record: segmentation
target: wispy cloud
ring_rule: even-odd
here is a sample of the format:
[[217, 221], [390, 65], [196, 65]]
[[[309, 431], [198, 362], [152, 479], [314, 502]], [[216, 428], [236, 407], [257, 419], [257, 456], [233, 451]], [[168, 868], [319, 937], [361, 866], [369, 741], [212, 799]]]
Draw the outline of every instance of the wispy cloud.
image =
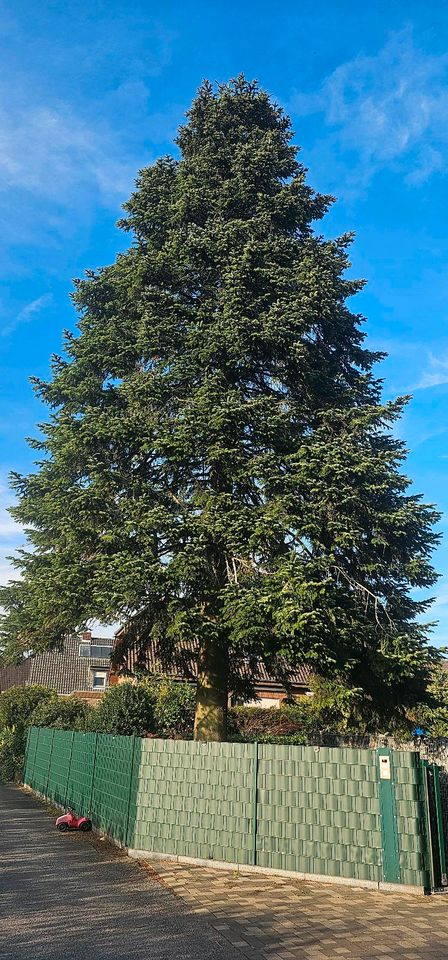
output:
[[11, 320], [7, 324], [0, 328], [0, 336], [6, 336], [13, 332], [17, 327], [24, 323], [30, 322], [35, 314], [40, 312], [43, 308], [51, 303], [52, 298], [52, 294], [45, 294], [25, 305], [19, 313]]
[[448, 580], [443, 580], [440, 584], [435, 597], [432, 607], [432, 609], [447, 607], [448, 609]]
[[113, 131], [100, 119], [96, 125], [91, 125], [82, 119], [68, 104], [58, 101], [49, 104], [33, 103], [28, 91], [21, 95], [11, 96], [11, 87], [0, 89], [0, 174], [3, 192], [15, 187], [37, 197], [56, 201], [63, 205], [71, 202], [74, 193], [87, 185], [95, 188], [103, 199], [115, 198], [128, 189], [131, 167]]
[[[112, 20], [106, 11], [96, 11], [95, 24], [82, 8], [69, 20], [73, 30], [69, 38], [59, 34], [61, 18], [36, 17], [31, 32], [28, 22], [2, 17], [1, 53], [3, 70], [0, 85], [0, 199], [13, 188], [48, 202], [54, 200], [64, 209], [71, 206], [74, 196], [78, 204], [85, 187], [97, 192], [97, 199], [117, 207], [117, 199], [127, 195], [139, 164], [145, 159], [150, 161], [146, 120], [150, 115], [151, 84], [170, 64], [177, 33], [165, 26], [147, 10], [138, 11], [135, 6], [116, 12]], [[153, 130], [156, 137], [159, 128], [167, 125], [167, 117], [154, 115]], [[20, 58], [11, 56], [11, 50], [18, 52]]]
[[448, 384], [448, 355], [444, 355], [440, 357], [436, 357], [433, 353], [428, 354], [428, 365], [421, 377], [413, 389], [416, 390], [423, 390], [432, 388], [446, 384]]
[[170, 57], [170, 38], [162, 38], [159, 49], [156, 43], [153, 59], [139, 58], [120, 64], [108, 88], [102, 92], [101, 98], [75, 96], [71, 99], [42, 89], [26, 72], [11, 71], [0, 83], [0, 250], [3, 261], [15, 271], [18, 260], [16, 248], [50, 246], [56, 249], [62, 238], [72, 237], [81, 224], [89, 225], [93, 211], [100, 206], [116, 211], [132, 190], [137, 170], [153, 161], [166, 137], [171, 137], [182, 119], [185, 107], [170, 105], [163, 114], [151, 109], [151, 78], [163, 69]]
[[379, 168], [387, 166], [403, 170], [408, 184], [418, 185], [446, 166], [448, 147], [448, 55], [428, 54], [416, 45], [410, 27], [392, 35], [375, 56], [361, 54], [336, 68], [323, 82], [319, 91], [309, 94], [295, 93], [290, 105], [296, 114], [303, 115], [321, 112], [332, 133], [327, 144], [329, 150], [347, 152], [351, 158], [350, 176], [361, 186], [365, 186]]

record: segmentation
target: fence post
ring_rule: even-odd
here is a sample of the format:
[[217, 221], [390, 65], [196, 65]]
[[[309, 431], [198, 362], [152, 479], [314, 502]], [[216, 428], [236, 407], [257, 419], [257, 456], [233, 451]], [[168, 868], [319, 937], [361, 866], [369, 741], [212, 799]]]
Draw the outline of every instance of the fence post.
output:
[[259, 748], [258, 741], [254, 742], [253, 768], [252, 791], [252, 854], [251, 858], [253, 866], [257, 864], [257, 828], [258, 806], [258, 779], [259, 757]]
[[125, 846], [129, 847], [129, 839], [128, 835], [129, 831], [130, 809], [134, 776], [134, 765], [137, 737], [134, 735], [132, 745], [132, 751], [130, 771], [129, 791], [128, 794], [127, 809], [125, 829], [123, 838]]
[[70, 779], [71, 771], [72, 756], [73, 752], [73, 747], [75, 732], [73, 729], [70, 746], [69, 761], [66, 782], [66, 786], [64, 800], [64, 806], [66, 809], [69, 783]]
[[378, 782], [380, 806], [382, 840], [383, 854], [383, 882], [390, 883], [401, 883], [401, 873], [398, 840], [393, 761], [392, 751], [386, 748], [381, 748], [376, 751], [378, 759]]
[[25, 785], [26, 783], [27, 769], [28, 765], [29, 753], [30, 738], [31, 732], [31, 727], [28, 727], [24, 761], [23, 776], [23, 781]]
[[93, 762], [92, 775], [91, 788], [89, 802], [89, 808], [86, 812], [87, 816], [92, 817], [92, 807], [94, 787], [95, 776], [96, 762], [97, 746], [98, 740], [98, 733], [94, 733], [95, 741], [94, 745]]
[[440, 870], [440, 877], [442, 886], [446, 887], [448, 885], [447, 868], [445, 841], [445, 834], [443, 820], [442, 804], [440, 782], [440, 775], [439, 768], [436, 764], [432, 764], [434, 783], [434, 800], [439, 852]]
[[45, 791], [45, 795], [48, 799], [48, 790], [51, 767], [53, 749], [55, 730], [53, 727], [51, 742], [49, 759], [48, 766], [46, 786]]
[[432, 838], [430, 814], [430, 807], [428, 783], [428, 772], [429, 762], [418, 755], [420, 774], [420, 782], [422, 793], [424, 818], [426, 857], [426, 863], [430, 881], [430, 888], [432, 891], [435, 887], [434, 856]]
[[37, 735], [33, 764], [33, 770], [32, 777], [33, 783], [29, 785], [34, 789], [34, 783], [35, 769], [37, 753], [38, 753], [40, 734], [40, 727], [37, 727]]

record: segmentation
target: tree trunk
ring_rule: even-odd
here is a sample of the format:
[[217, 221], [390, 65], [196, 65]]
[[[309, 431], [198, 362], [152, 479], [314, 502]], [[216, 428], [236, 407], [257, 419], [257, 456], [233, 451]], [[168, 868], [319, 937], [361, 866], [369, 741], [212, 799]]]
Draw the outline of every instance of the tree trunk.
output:
[[225, 741], [227, 734], [228, 673], [228, 651], [223, 645], [211, 640], [205, 642], [201, 648], [198, 658], [198, 669], [194, 735], [194, 739], [198, 741]]

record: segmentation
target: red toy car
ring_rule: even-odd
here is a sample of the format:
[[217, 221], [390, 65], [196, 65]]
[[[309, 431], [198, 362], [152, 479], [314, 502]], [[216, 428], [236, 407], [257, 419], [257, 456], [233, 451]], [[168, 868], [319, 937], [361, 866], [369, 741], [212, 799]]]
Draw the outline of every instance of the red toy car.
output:
[[80, 830], [84, 832], [92, 830], [92, 823], [90, 819], [84, 816], [78, 817], [69, 809], [67, 813], [56, 820], [56, 827], [59, 831], [64, 832], [71, 830]]

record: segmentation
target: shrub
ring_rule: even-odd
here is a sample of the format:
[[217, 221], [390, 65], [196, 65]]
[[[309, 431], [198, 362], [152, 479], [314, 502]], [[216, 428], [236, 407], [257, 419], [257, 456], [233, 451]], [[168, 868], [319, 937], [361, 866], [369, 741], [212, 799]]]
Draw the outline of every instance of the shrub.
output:
[[0, 730], [3, 728], [24, 727], [28, 726], [30, 716], [40, 703], [53, 699], [57, 696], [56, 691], [48, 687], [37, 685], [31, 685], [27, 687], [12, 687], [0, 694]]
[[33, 712], [39, 705], [55, 699], [57, 695], [54, 690], [40, 685], [32, 685], [28, 687], [12, 687], [0, 694], [0, 779], [5, 781], [19, 779], [22, 774], [25, 751], [27, 729], [30, 723]]
[[281, 738], [298, 736], [305, 739], [318, 727], [317, 718], [308, 699], [304, 702], [291, 705], [283, 705], [279, 708], [236, 707], [229, 710], [229, 736], [232, 740], [236, 738], [252, 741], [253, 740], [275, 742], [276, 736]]
[[431, 737], [448, 737], [448, 670], [446, 663], [437, 663], [432, 669], [431, 680], [428, 687], [429, 699], [428, 703], [418, 705], [408, 712], [412, 729], [417, 726], [423, 727]]
[[195, 687], [187, 683], [178, 682], [166, 677], [159, 677], [146, 682], [153, 704], [154, 733], [161, 737], [191, 738], [193, 734], [195, 703]]
[[313, 711], [315, 715], [323, 726], [330, 727], [341, 732], [353, 732], [364, 733], [375, 732], [381, 724], [380, 719], [373, 711], [371, 702], [366, 696], [362, 688], [350, 686], [339, 677], [329, 678], [314, 676], [311, 682]]
[[15, 728], [4, 728], [0, 730], [0, 780], [7, 782], [20, 779], [23, 771], [26, 740], [22, 730]]
[[110, 687], [103, 696], [98, 707], [91, 712], [88, 724], [89, 728], [99, 732], [120, 735], [140, 735], [150, 732], [154, 732], [154, 712], [153, 699], [148, 684], [127, 681]]
[[58, 696], [40, 703], [32, 713], [30, 719], [30, 724], [35, 726], [44, 727], [49, 727], [67, 730], [67, 729], [84, 730], [89, 724], [90, 717], [93, 712], [93, 708], [89, 706], [83, 701], [74, 697], [60, 697]]

